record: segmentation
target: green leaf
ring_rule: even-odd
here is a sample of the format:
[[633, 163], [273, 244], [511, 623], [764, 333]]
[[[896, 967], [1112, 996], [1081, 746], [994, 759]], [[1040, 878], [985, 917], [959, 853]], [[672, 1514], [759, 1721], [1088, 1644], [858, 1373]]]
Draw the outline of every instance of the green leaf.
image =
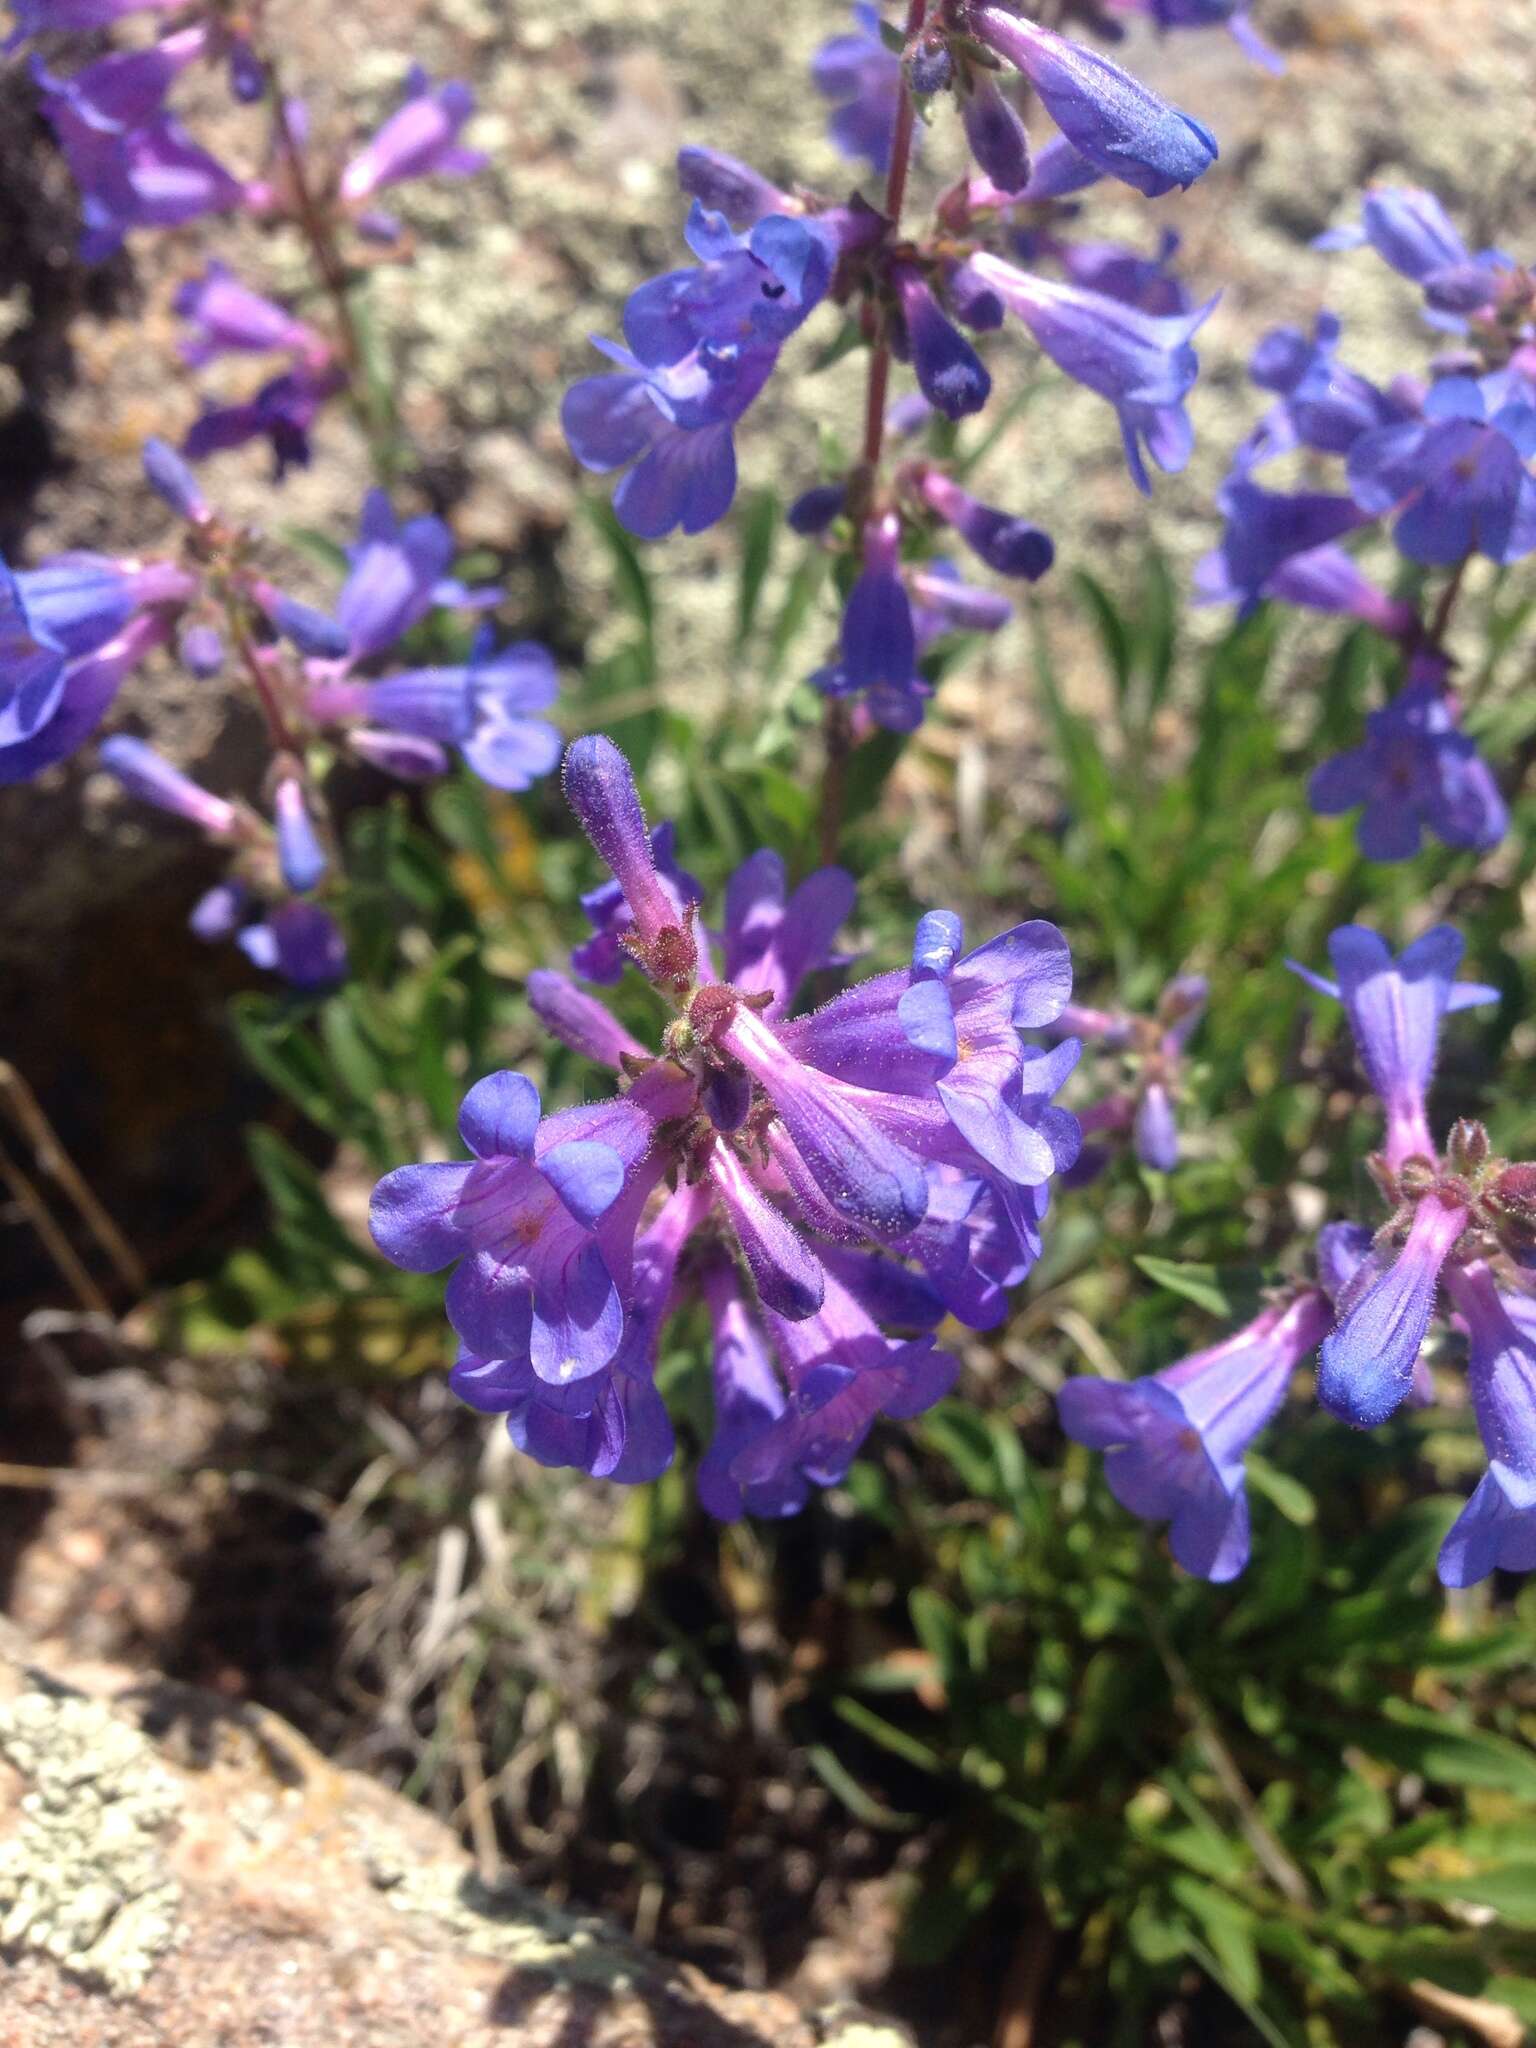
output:
[[794, 570], [767, 637], [762, 659], [762, 672], [771, 682], [779, 676], [789, 651], [805, 625], [816, 597], [829, 572], [831, 559], [822, 549], [812, 547]]
[[1128, 694], [1132, 671], [1132, 645], [1130, 628], [1104, 587], [1087, 570], [1077, 569], [1071, 579], [1075, 594], [1089, 612], [1110, 665], [1118, 699], [1123, 706]]
[[274, 998], [254, 994], [235, 997], [230, 1006], [231, 1024], [242, 1050], [264, 1080], [295, 1103], [314, 1124], [339, 1135], [346, 1124], [338, 1101], [339, 1093], [322, 1054], [302, 1022], [284, 1010]]
[[347, 1235], [331, 1211], [316, 1171], [275, 1132], [260, 1125], [247, 1128], [246, 1138], [253, 1165], [272, 1206], [279, 1236], [286, 1247], [296, 1252], [303, 1272], [326, 1279], [339, 1268], [365, 1274], [370, 1263]]
[[763, 588], [772, 560], [781, 524], [781, 512], [777, 498], [771, 491], [753, 493], [744, 506], [738, 520], [740, 539], [740, 567], [737, 597], [735, 648], [739, 655], [751, 637]]
[[968, 1661], [961, 1617], [954, 1607], [932, 1588], [918, 1586], [910, 1593], [908, 1603], [914, 1629], [920, 1642], [934, 1660], [944, 1684], [949, 1688], [963, 1675]]
[[1181, 604], [1180, 594], [1162, 553], [1150, 551], [1144, 565], [1137, 640], [1138, 665], [1144, 670], [1147, 712], [1157, 712], [1165, 702], [1173, 673]]
[[812, 360], [807, 373], [813, 375], [829, 369], [860, 347], [864, 341], [863, 331], [858, 321], [851, 318], [845, 320], [838, 332]]
[[618, 521], [606, 499], [586, 500], [587, 515], [608, 553], [614, 572], [615, 590], [619, 603], [636, 618], [648, 642], [654, 633], [654, 604], [649, 577], [631, 537]]
[[1192, 1876], [1180, 1872], [1170, 1879], [1170, 1893], [1198, 1924], [1219, 1964], [1221, 1982], [1247, 2004], [1257, 1999], [1262, 1987], [1262, 1975], [1254, 1934], [1254, 1915], [1223, 1892]]
[[918, 1816], [893, 1810], [863, 1788], [831, 1749], [821, 1744], [812, 1744], [806, 1752], [806, 1759], [826, 1786], [854, 1817], [870, 1827], [893, 1832], [909, 1832], [918, 1825]]
[[936, 1774], [944, 1771], [943, 1759], [932, 1748], [897, 1727], [860, 1701], [843, 1695], [835, 1703], [835, 1709], [841, 1719], [881, 1747], [925, 1773]]
[[1248, 1451], [1246, 1462], [1247, 1477], [1251, 1486], [1271, 1503], [1289, 1521], [1299, 1527], [1310, 1527], [1316, 1520], [1317, 1508], [1314, 1496], [1303, 1483], [1278, 1469], [1259, 1453]]
[[1133, 1261], [1142, 1272], [1160, 1286], [1220, 1316], [1231, 1316], [1233, 1307], [1221, 1273], [1214, 1265], [1190, 1262], [1177, 1262], [1149, 1255], [1137, 1255]]
[[850, 823], [867, 814], [878, 802], [887, 780], [906, 744], [907, 735], [881, 730], [856, 746], [849, 759], [846, 779], [844, 813], [845, 822]]
[[1405, 1772], [1413, 1772], [1434, 1784], [1495, 1789], [1536, 1801], [1536, 1751], [1493, 1733], [1457, 1725], [1440, 1714], [1389, 1700], [1380, 1719], [1326, 1725], [1326, 1738], [1340, 1747], [1351, 1745]]
[[306, 556], [340, 580], [344, 579], [350, 569], [346, 550], [329, 535], [319, 530], [303, 526], [284, 525], [281, 530], [282, 539], [298, 552]]
[[1420, 1879], [1405, 1883], [1402, 1890], [1414, 1897], [1492, 1909], [1504, 1922], [1519, 1928], [1536, 1928], [1536, 1861], [1522, 1861], [1494, 1867], [1470, 1876], [1439, 1879]]

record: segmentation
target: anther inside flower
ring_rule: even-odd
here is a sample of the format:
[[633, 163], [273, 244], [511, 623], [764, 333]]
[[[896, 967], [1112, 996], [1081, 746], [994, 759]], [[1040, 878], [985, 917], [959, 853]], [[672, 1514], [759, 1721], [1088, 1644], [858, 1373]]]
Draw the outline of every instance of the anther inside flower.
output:
[[[697, 883], [672, 864], [670, 835], [648, 832], [627, 762], [609, 740], [593, 736], [570, 747], [563, 772], [568, 799], [619, 885], [587, 899], [600, 934], [649, 979], [673, 1012], [648, 1053], [584, 990], [552, 970], [529, 978], [534, 1012], [566, 1044], [616, 1071], [621, 1093], [542, 1117], [531, 1082], [506, 1073], [472, 1088], [460, 1123], [470, 1162], [401, 1167], [377, 1188], [371, 1226], [385, 1256], [413, 1271], [456, 1264], [445, 1306], [464, 1348], [453, 1384], [477, 1408], [505, 1414], [515, 1442], [540, 1461], [632, 1481], [654, 1477], [671, 1459], [674, 1437], [653, 1380], [666, 1311], [702, 1275], [716, 1338], [712, 1373], [719, 1432], [700, 1478], [705, 1505], [716, 1515], [792, 1513], [814, 1487], [839, 1481], [877, 1416], [911, 1417], [950, 1390], [957, 1368], [932, 1335], [947, 1311], [974, 1328], [992, 1327], [1036, 1257], [1051, 1177], [1077, 1156], [1078, 1124], [1051, 1099], [1078, 1057], [1076, 1042], [1032, 1046], [1020, 1034], [1050, 1027], [1071, 994], [1070, 955], [1053, 925], [1029, 921], [966, 954], [950, 912], [921, 920], [909, 968], [872, 977], [801, 1016], [793, 1013], [805, 977], [835, 965], [835, 934], [853, 907], [853, 883], [839, 868], [818, 870], [791, 892], [779, 857], [761, 851], [730, 877], [720, 931], [700, 925]], [[577, 954], [614, 979], [610, 952]]]

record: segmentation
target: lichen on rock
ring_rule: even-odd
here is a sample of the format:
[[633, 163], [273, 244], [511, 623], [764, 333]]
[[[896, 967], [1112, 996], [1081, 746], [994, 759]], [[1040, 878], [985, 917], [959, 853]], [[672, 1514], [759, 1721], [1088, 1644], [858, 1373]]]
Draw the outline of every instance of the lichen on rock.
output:
[[0, 1708], [0, 1752], [25, 1781], [15, 1832], [0, 1844], [0, 1945], [46, 1953], [74, 1974], [121, 1996], [139, 1990], [176, 1935], [180, 1887], [167, 1873], [160, 1838], [180, 1808], [179, 1790], [147, 1742], [100, 1701], [66, 1693], [38, 1678]]

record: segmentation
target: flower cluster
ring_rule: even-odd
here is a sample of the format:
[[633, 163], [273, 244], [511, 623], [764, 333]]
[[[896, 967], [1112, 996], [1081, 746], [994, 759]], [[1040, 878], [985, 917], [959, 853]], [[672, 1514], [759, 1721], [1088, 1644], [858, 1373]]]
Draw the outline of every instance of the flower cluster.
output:
[[[1339, 361], [1340, 322], [1325, 312], [1310, 335], [1285, 327], [1264, 336], [1251, 362], [1251, 376], [1275, 401], [1238, 453], [1218, 500], [1225, 522], [1221, 543], [1197, 573], [1201, 597], [1252, 608], [1262, 597], [1358, 619], [1405, 651], [1400, 694], [1370, 718], [1366, 743], [1318, 772], [1311, 793], [1320, 811], [1360, 808], [1359, 845], [1374, 860], [1408, 858], [1428, 830], [1454, 846], [1484, 851], [1502, 837], [1508, 818], [1492, 779], [1463, 732], [1443, 639], [1466, 567], [1478, 555], [1503, 566], [1536, 553], [1536, 277], [1497, 251], [1470, 252], [1438, 201], [1428, 192], [1386, 187], [1366, 195], [1362, 224], [1323, 236], [1323, 247], [1368, 246], [1423, 293], [1427, 320], [1452, 339], [1428, 364], [1428, 379], [1406, 374], [1383, 388]], [[1451, 572], [1432, 617], [1372, 584], [1340, 543], [1381, 527], [1411, 564]], [[1275, 492], [1255, 480], [1264, 464], [1295, 450], [1343, 464], [1342, 489]]]
[[1425, 1104], [1445, 1016], [1498, 998], [1494, 987], [1455, 980], [1463, 941], [1450, 926], [1436, 926], [1394, 958], [1378, 934], [1350, 925], [1331, 936], [1332, 980], [1297, 967], [1310, 986], [1343, 1003], [1367, 1077], [1385, 1115], [1384, 1142], [1366, 1163], [1391, 1213], [1377, 1229], [1352, 1221], [1329, 1222], [1316, 1241], [1316, 1284], [1293, 1288], [1236, 1335], [1143, 1380], [1118, 1385], [1084, 1377], [1063, 1388], [1059, 1411], [1069, 1436], [1108, 1453], [1105, 1473], [1118, 1499], [1138, 1515], [1170, 1521], [1174, 1554], [1187, 1569], [1215, 1580], [1234, 1577], [1248, 1560], [1248, 1523], [1243, 1476], [1244, 1451], [1282, 1405], [1296, 1367], [1319, 1346], [1318, 1396], [1325, 1409], [1356, 1428], [1376, 1427], [1408, 1400], [1427, 1405], [1437, 1395], [1423, 1350], [1437, 1317], [1466, 1343], [1468, 1391], [1490, 1466], [1440, 1550], [1439, 1575], [1447, 1586], [1469, 1586], [1497, 1569], [1536, 1570], [1536, 1166], [1495, 1157], [1483, 1125], [1463, 1119], [1436, 1145]]
[[518, 1073], [495, 1073], [469, 1090], [459, 1124], [469, 1161], [401, 1167], [378, 1185], [370, 1222], [380, 1250], [408, 1271], [453, 1267], [445, 1307], [463, 1349], [452, 1384], [473, 1407], [505, 1415], [514, 1441], [538, 1461], [632, 1482], [656, 1477], [673, 1456], [673, 1429], [655, 1383], [660, 1334], [672, 1305], [701, 1292], [711, 1317], [715, 1434], [698, 1473], [703, 1504], [717, 1517], [788, 1514], [844, 1474], [876, 1417], [916, 1416], [952, 1387], [957, 1369], [932, 1334], [947, 1312], [975, 1329], [993, 1327], [1037, 1255], [1050, 1180], [1077, 1157], [1077, 1121], [1051, 1100], [1079, 1056], [1075, 1041], [1036, 1046], [1020, 1035], [1054, 1025], [1071, 991], [1069, 950], [1053, 925], [1028, 921], [967, 953], [954, 915], [935, 911], [919, 921], [909, 967], [860, 982], [804, 1015], [795, 1006], [805, 978], [836, 963], [832, 945], [855, 900], [849, 875], [824, 867], [790, 892], [779, 856], [760, 851], [729, 878], [719, 932], [701, 927], [697, 883], [675, 863], [670, 832], [648, 834], [627, 762], [608, 740], [593, 736], [571, 746], [563, 770], [568, 801], [614, 879], [586, 899], [595, 934], [576, 954], [577, 971], [606, 983], [635, 966], [672, 1012], [652, 1053], [576, 982], [553, 970], [534, 973], [527, 988], [534, 1011], [556, 1038], [622, 1077], [618, 1095], [544, 1116], [534, 1084]]
[[270, 818], [201, 789], [138, 739], [117, 736], [102, 744], [100, 762], [130, 793], [199, 827], [231, 853], [230, 877], [195, 908], [192, 926], [206, 939], [236, 935], [251, 959], [301, 986], [320, 986], [345, 972], [345, 952], [338, 928], [318, 899], [335, 878], [323, 803], [312, 770], [317, 742], [329, 741], [393, 775], [414, 781], [446, 772], [454, 751], [486, 782], [519, 791], [555, 767], [560, 745], [554, 727], [536, 715], [552, 704], [557, 686], [552, 657], [533, 642], [498, 648], [484, 627], [463, 662], [370, 675], [369, 671], [438, 607], [480, 611], [500, 601], [497, 589], [468, 589], [452, 576], [453, 538], [435, 517], [398, 521], [382, 491], [370, 493], [333, 614], [294, 598], [266, 577], [258, 537], [229, 525], [209, 504], [191, 468], [167, 445], [152, 440], [143, 451], [147, 479], [185, 525], [176, 556], [126, 559], [70, 552], [18, 573], [0, 566], [0, 785], [28, 780], [80, 748], [105, 720], [125, 679], [154, 649], [171, 646], [194, 677], [211, 678], [227, 665], [252, 685], [265, 716], [272, 754], [266, 789]]
[[1176, 1113], [1181, 1096], [1184, 1055], [1205, 1008], [1209, 988], [1204, 977], [1188, 973], [1171, 979], [1161, 992], [1151, 1016], [1069, 1003], [1057, 1021], [1057, 1030], [1098, 1045], [1119, 1070], [1109, 1092], [1078, 1113], [1083, 1134], [1098, 1141], [1085, 1146], [1072, 1172], [1073, 1183], [1079, 1186], [1102, 1170], [1110, 1157], [1104, 1139], [1129, 1137], [1140, 1163], [1160, 1172], [1173, 1172], [1180, 1160], [1180, 1139]]
[[[309, 430], [324, 403], [346, 388], [359, 368], [357, 339], [346, 297], [361, 267], [401, 252], [401, 223], [378, 205], [378, 194], [410, 178], [475, 173], [485, 160], [458, 140], [474, 106], [469, 88], [455, 81], [434, 87], [417, 66], [408, 75], [402, 103], [371, 138], [334, 162], [311, 149], [304, 106], [282, 98], [265, 44], [261, 7], [233, 12], [208, 0], [173, 9], [145, 0], [24, 0], [14, 40], [105, 27], [131, 14], [153, 14], [158, 33], [143, 47], [113, 51], [64, 76], [32, 58], [41, 107], [80, 191], [83, 218], [82, 259], [95, 264], [115, 254], [130, 233], [240, 213], [264, 223], [291, 222], [302, 232], [338, 319], [329, 333], [245, 285], [217, 261], [179, 288], [174, 308], [188, 326], [181, 353], [192, 367], [231, 351], [286, 359], [285, 366], [244, 400], [206, 407], [184, 448], [193, 458], [259, 438], [271, 443], [277, 474], [309, 458]], [[268, 162], [256, 175], [237, 174], [193, 137], [171, 109], [173, 89], [189, 71], [211, 65], [225, 66], [236, 99], [272, 103]]]
[[[784, 346], [824, 301], [843, 308], [870, 345], [870, 395], [863, 461], [802, 495], [789, 515], [797, 530], [822, 537], [843, 570], [845, 603], [837, 653], [812, 678], [830, 698], [858, 700], [854, 723], [906, 731], [919, 723], [930, 688], [921, 667], [927, 645], [948, 623], [991, 631], [1009, 615], [1004, 601], [964, 590], [947, 562], [929, 562], [946, 527], [997, 573], [1033, 581], [1052, 564], [1053, 543], [1035, 523], [977, 501], [942, 461], [908, 461], [881, 475], [890, 358], [910, 363], [925, 410], [955, 423], [985, 407], [993, 381], [973, 338], [1017, 319], [1048, 360], [1115, 407], [1135, 483], [1149, 489], [1147, 462], [1172, 472], [1187, 463], [1193, 441], [1185, 403], [1199, 369], [1191, 339], [1215, 302], [1196, 308], [1166, 267], [1177, 240], [1166, 236], [1157, 257], [1060, 235], [1077, 193], [1107, 176], [1153, 198], [1190, 185], [1216, 157], [1211, 135], [1108, 59], [1002, 3], [950, 0], [916, 8], [908, 37], [888, 37], [874, 7], [856, 8], [856, 28], [822, 47], [813, 75], [834, 102], [833, 138], [888, 180], [878, 204], [860, 194], [840, 203], [802, 187], [786, 192], [746, 164], [698, 146], [680, 152], [678, 178], [693, 204], [685, 234], [697, 266], [646, 281], [630, 297], [623, 314], [624, 346], [596, 343], [620, 367], [580, 381], [567, 393], [562, 419], [573, 454], [589, 470], [623, 472], [613, 503], [621, 523], [642, 538], [703, 530], [725, 515], [736, 489], [735, 427], [766, 385]], [[953, 95], [979, 172], [942, 198], [929, 233], [917, 235], [900, 220], [916, 107]], [[1034, 92], [1061, 132], [1034, 154], [1009, 83]]]

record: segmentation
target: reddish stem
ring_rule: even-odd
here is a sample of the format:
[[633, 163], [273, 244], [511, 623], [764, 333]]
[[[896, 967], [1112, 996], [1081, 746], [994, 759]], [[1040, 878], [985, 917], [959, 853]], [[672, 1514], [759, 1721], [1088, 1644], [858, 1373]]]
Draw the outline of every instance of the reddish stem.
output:
[[296, 754], [300, 746], [290, 731], [280, 702], [250, 636], [236, 597], [226, 606], [226, 617], [237, 652], [254, 686], [264, 717], [274, 752]]
[[[848, 762], [854, 740], [846, 706], [829, 699], [824, 714], [825, 763], [821, 791], [820, 816], [821, 857], [824, 863], [835, 862], [842, 829]], [[871, 347], [865, 405], [864, 459], [871, 495], [875, 491], [883, 448], [891, 358], [887, 313], [882, 309]], [[915, 126], [915, 104], [903, 78], [898, 100], [883, 207], [891, 241], [897, 237], [906, 194]], [[930, 0], [909, 0], [904, 36], [908, 47], [923, 29]]]
[[309, 249], [315, 270], [332, 308], [339, 351], [346, 374], [346, 394], [367, 441], [381, 482], [392, 483], [397, 465], [392, 421], [378, 419], [366, 373], [365, 352], [353, 308], [347, 266], [339, 249], [332, 216], [310, 183], [304, 149], [292, 126], [277, 63], [269, 52], [262, 55], [273, 114], [275, 142], [286, 171], [294, 220]]
[[[915, 104], [904, 83], [899, 96], [883, 208], [894, 240], [904, 207], [915, 125]], [[880, 328], [871, 352], [866, 401], [864, 460], [872, 470], [878, 466], [882, 452], [891, 355], [885, 317], [882, 313]], [[928, 0], [909, 0], [905, 37], [909, 46], [924, 26]]]

